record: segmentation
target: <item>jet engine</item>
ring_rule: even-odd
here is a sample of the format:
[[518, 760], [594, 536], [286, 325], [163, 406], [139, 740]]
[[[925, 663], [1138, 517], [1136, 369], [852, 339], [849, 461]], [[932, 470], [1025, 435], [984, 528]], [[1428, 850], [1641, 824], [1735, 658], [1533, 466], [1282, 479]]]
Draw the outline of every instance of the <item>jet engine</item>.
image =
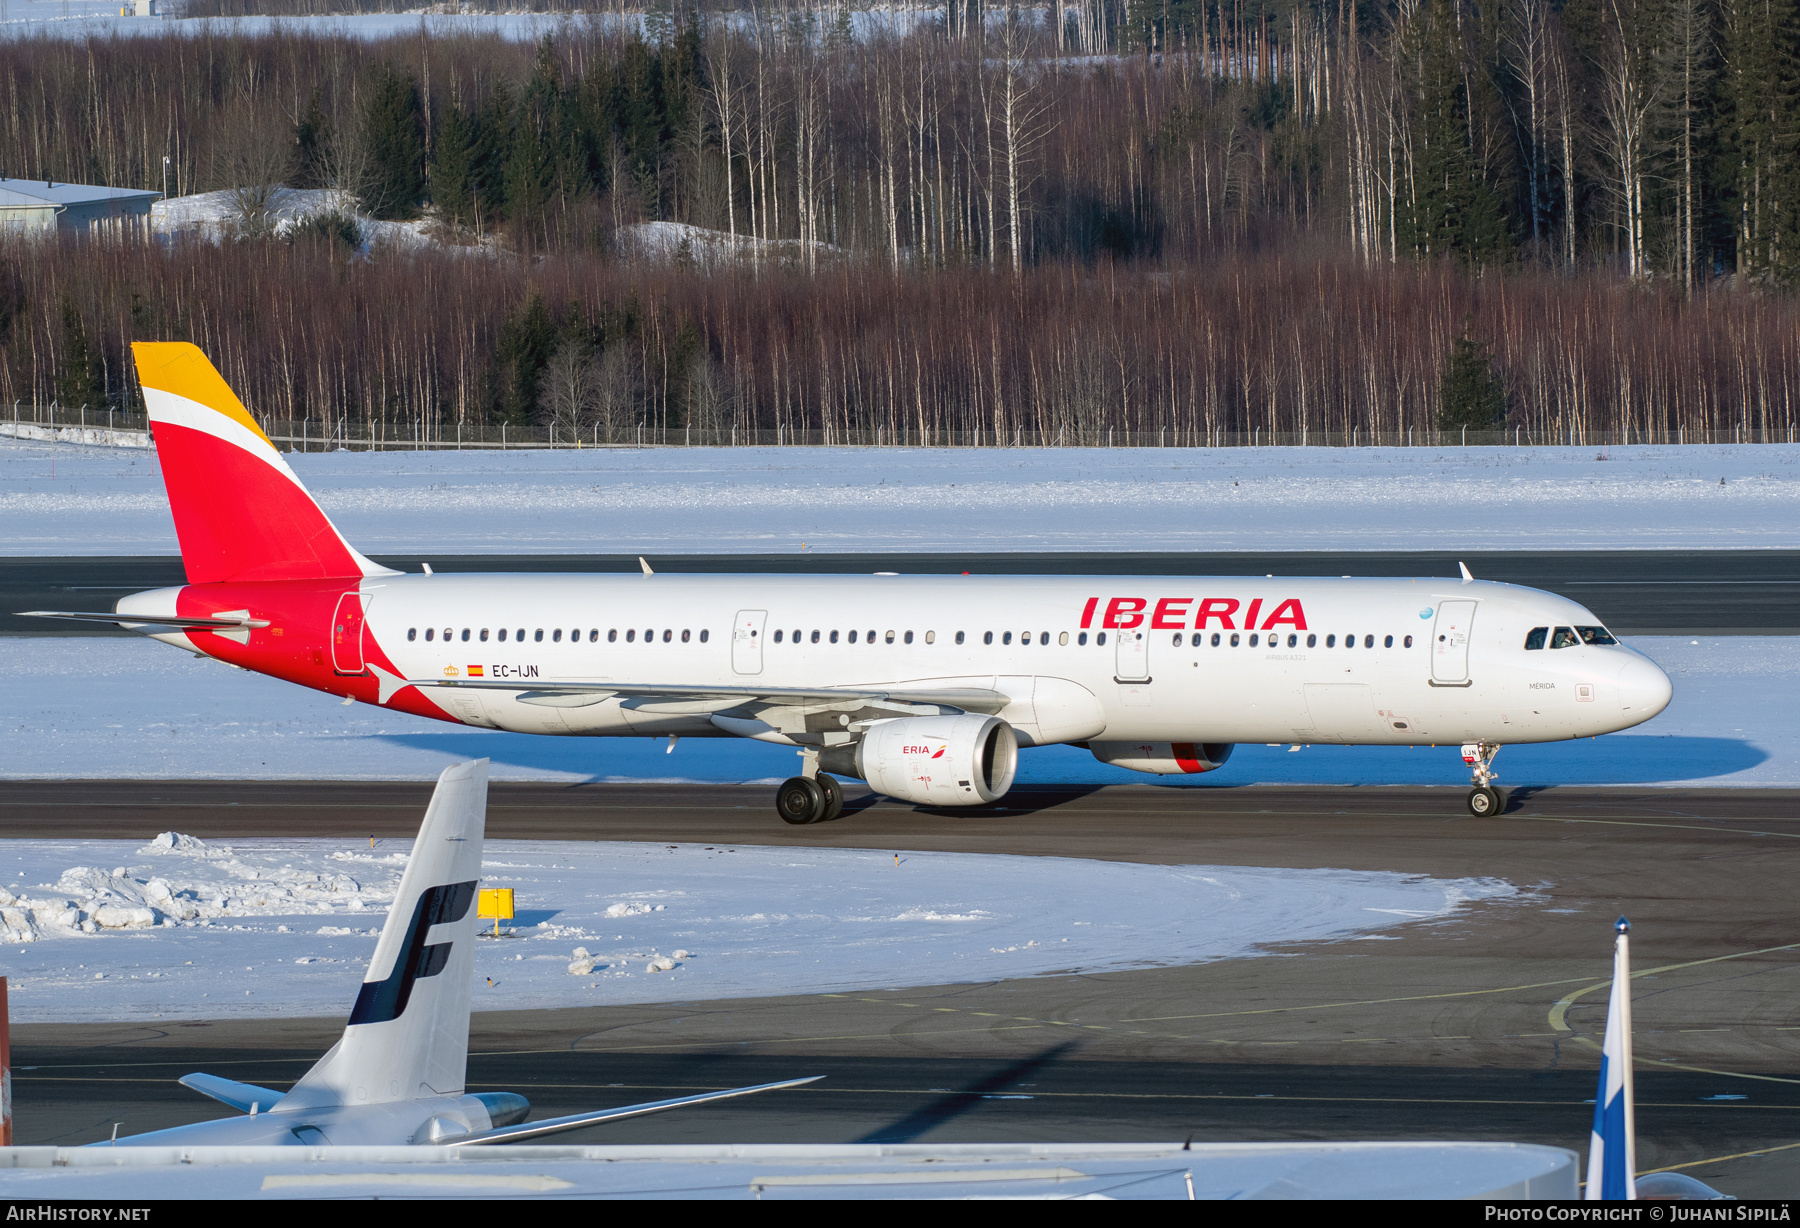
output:
[[1113, 742], [1089, 742], [1089, 750], [1101, 762], [1135, 771], [1164, 775], [1193, 774], [1206, 772], [1223, 766], [1234, 751], [1234, 744], [1211, 744], [1152, 742], [1135, 743]]
[[880, 721], [870, 726], [855, 751], [855, 772], [877, 792], [915, 803], [952, 806], [982, 804], [997, 800], [1011, 788], [1017, 766], [1018, 744], [1012, 726], [993, 716], [966, 714], [954, 716], [912, 717]]

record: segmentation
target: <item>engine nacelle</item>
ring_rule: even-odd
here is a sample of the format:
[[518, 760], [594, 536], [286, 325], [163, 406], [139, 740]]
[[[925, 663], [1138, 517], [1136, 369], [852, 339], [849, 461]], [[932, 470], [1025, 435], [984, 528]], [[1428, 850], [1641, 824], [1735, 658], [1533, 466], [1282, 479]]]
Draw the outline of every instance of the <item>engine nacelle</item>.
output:
[[856, 773], [879, 793], [915, 803], [951, 806], [983, 804], [997, 800], [1011, 788], [1017, 767], [1018, 743], [1011, 726], [994, 716], [968, 715], [900, 718], [872, 724], [855, 750]]
[[1203, 773], [1223, 766], [1234, 750], [1234, 744], [1089, 742], [1089, 749], [1098, 760], [1113, 766], [1151, 774], [1170, 775]]

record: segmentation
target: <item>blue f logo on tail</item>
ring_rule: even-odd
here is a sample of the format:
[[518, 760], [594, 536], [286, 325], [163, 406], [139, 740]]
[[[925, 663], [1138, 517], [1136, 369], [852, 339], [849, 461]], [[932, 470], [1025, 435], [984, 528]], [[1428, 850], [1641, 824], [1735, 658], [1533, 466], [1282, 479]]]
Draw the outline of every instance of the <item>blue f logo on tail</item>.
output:
[[1635, 1200], [1635, 1140], [1631, 1040], [1629, 948], [1629, 922], [1621, 916], [1616, 926], [1615, 961], [1591, 1138], [1585, 1198], [1589, 1200]]
[[475, 896], [477, 881], [431, 887], [420, 895], [401, 950], [389, 975], [380, 982], [365, 982], [362, 986], [349, 1021], [350, 1025], [381, 1023], [396, 1019], [405, 1011], [416, 979], [438, 975], [448, 961], [453, 944], [448, 942], [426, 945], [426, 938], [432, 925], [460, 921], [467, 913]]

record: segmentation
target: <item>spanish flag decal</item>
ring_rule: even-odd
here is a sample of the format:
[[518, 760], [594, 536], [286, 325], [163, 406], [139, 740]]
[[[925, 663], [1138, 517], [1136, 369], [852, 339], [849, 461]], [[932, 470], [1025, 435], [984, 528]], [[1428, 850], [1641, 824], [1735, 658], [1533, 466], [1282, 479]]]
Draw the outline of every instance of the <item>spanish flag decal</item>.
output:
[[469, 677], [484, 677], [484, 667], [480, 665], [472, 665], [467, 666], [467, 673]]

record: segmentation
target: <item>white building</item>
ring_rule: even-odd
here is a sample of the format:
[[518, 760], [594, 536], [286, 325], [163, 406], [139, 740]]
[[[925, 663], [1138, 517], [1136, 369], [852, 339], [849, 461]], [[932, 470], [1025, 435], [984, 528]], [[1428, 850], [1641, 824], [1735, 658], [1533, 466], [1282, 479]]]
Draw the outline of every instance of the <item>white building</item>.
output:
[[151, 203], [161, 198], [160, 192], [36, 180], [28, 180], [0, 177], [0, 230], [42, 233], [58, 230], [95, 234], [120, 231], [128, 227], [148, 227]]

